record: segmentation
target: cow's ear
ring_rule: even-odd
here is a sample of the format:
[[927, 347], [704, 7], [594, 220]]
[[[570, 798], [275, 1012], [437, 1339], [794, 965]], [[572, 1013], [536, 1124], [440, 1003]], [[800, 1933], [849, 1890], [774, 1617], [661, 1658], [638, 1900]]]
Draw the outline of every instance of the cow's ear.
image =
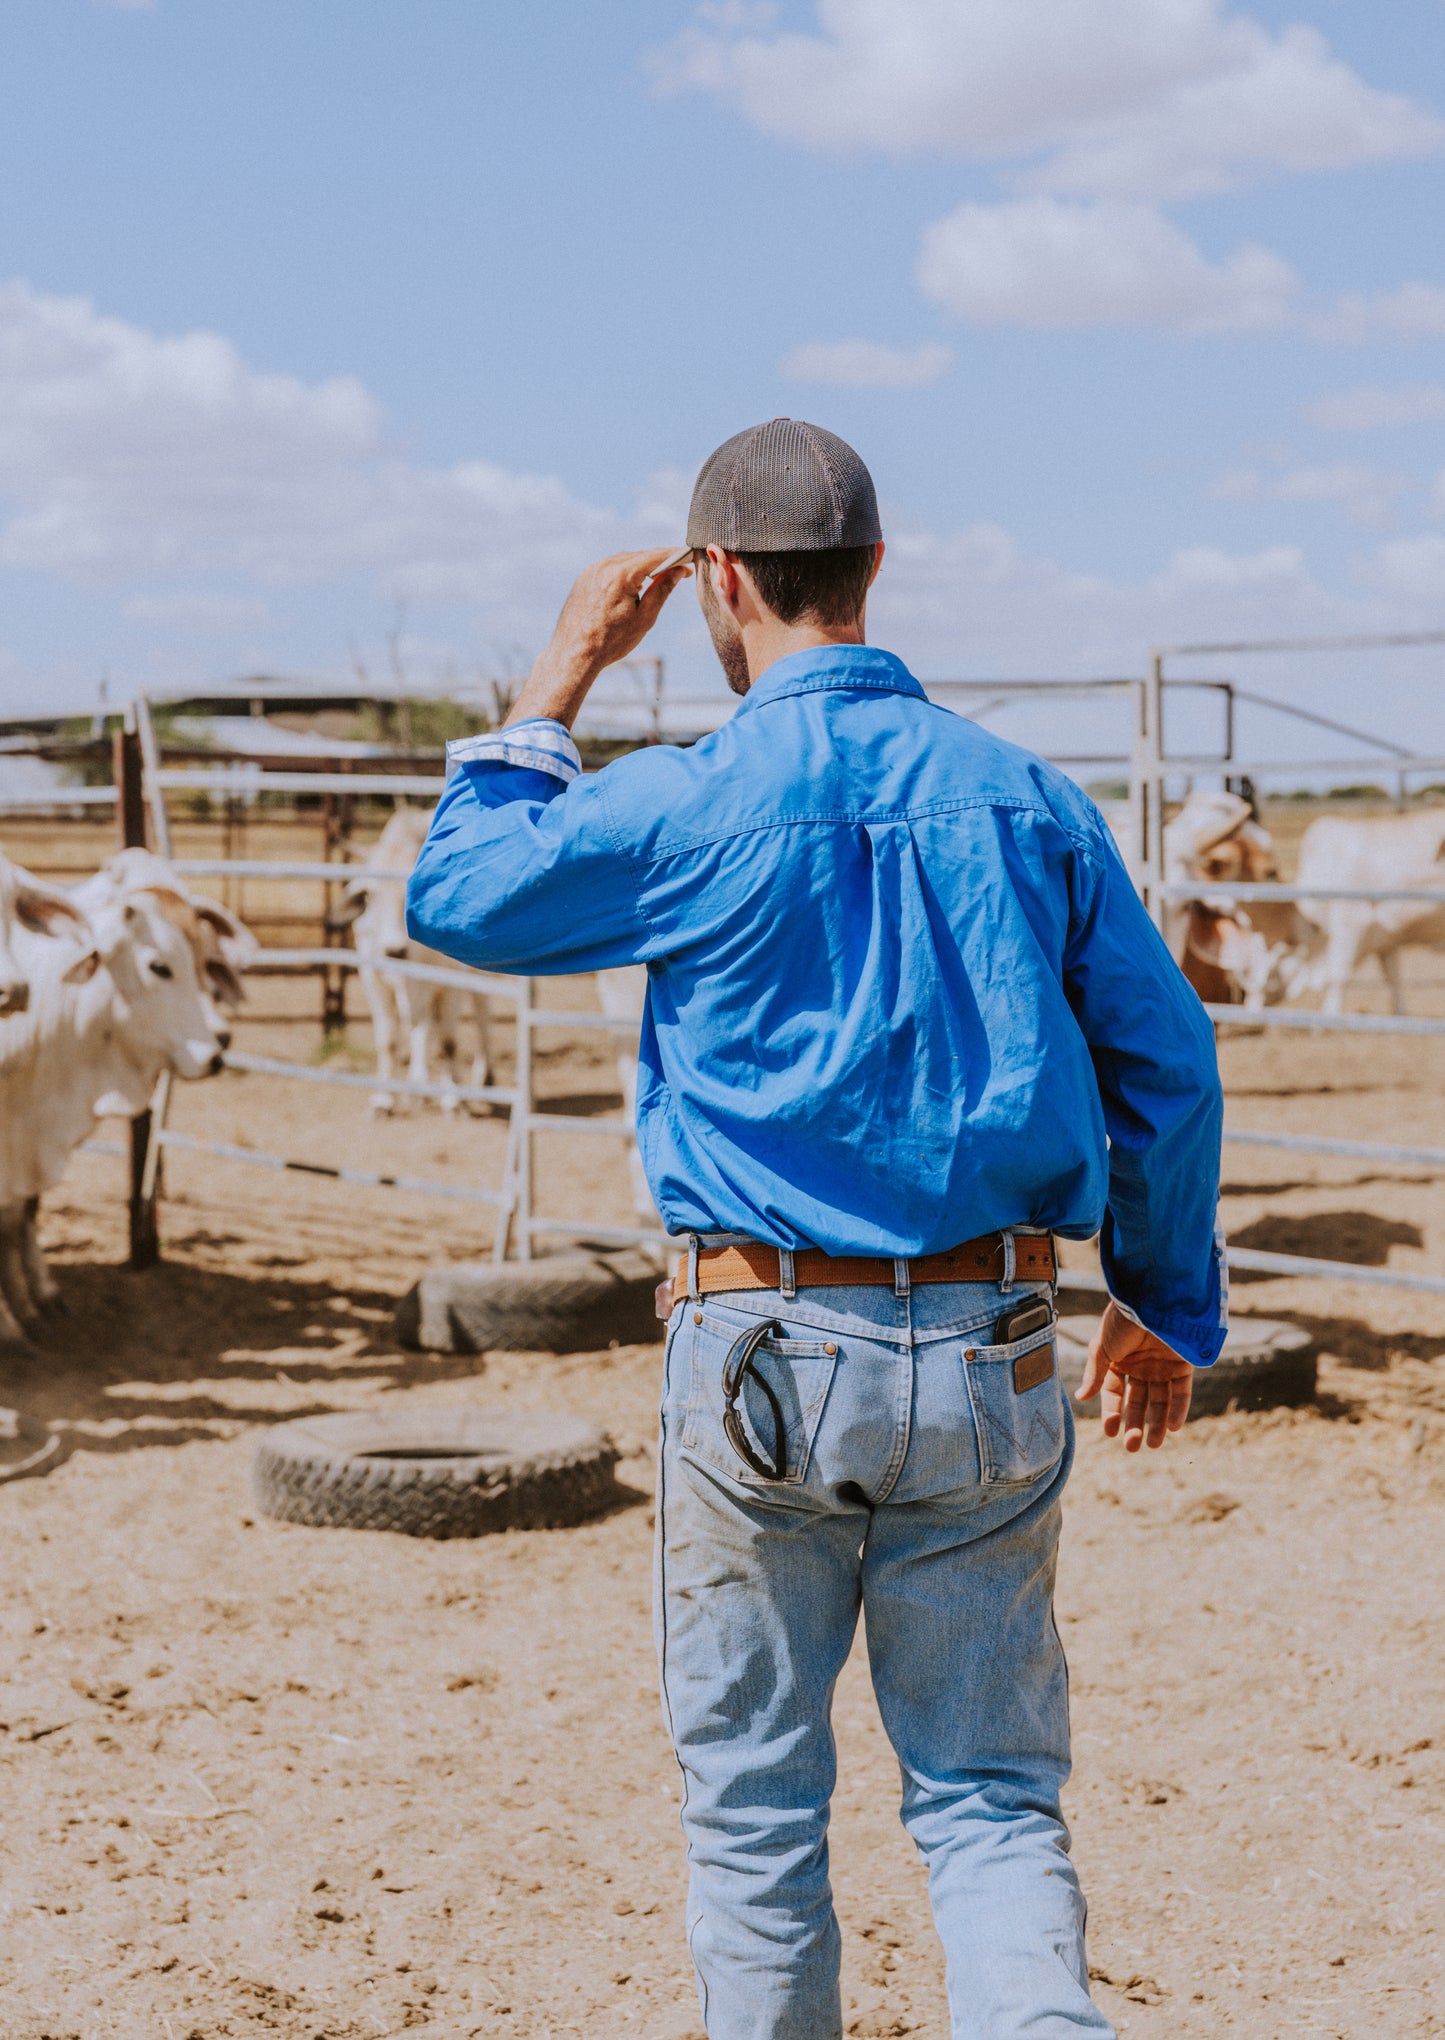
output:
[[244, 983], [238, 973], [223, 958], [209, 958], [205, 966], [205, 974], [208, 991], [224, 1006], [235, 1007], [245, 1002], [246, 994]]
[[89, 922], [84, 913], [60, 893], [29, 885], [22, 885], [17, 889], [15, 903], [17, 916], [23, 926], [32, 932], [53, 936], [67, 935], [72, 938], [89, 939]]
[[254, 938], [249, 930], [226, 909], [219, 904], [205, 899], [193, 898], [190, 903], [199, 919], [210, 926], [223, 941], [234, 944], [254, 946]]
[[92, 978], [100, 967], [101, 959], [99, 952], [92, 948], [82, 954], [62, 975], [62, 982], [69, 984], [82, 984]]
[[336, 906], [328, 916], [328, 923], [334, 930], [353, 925], [365, 911], [368, 901], [368, 890], [365, 885], [348, 884], [344, 889]]

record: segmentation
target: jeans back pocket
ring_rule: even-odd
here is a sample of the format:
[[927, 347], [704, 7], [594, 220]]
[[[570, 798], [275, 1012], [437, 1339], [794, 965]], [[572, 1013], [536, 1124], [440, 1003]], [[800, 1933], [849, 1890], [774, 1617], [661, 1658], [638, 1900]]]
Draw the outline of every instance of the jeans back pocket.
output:
[[985, 1484], [1023, 1483], [1038, 1478], [1058, 1461], [1065, 1443], [1061, 1386], [1054, 1343], [1055, 1322], [1018, 1340], [1003, 1345], [971, 1344], [962, 1350], [965, 1381], [975, 1426], [981, 1478]]
[[[747, 1439], [763, 1463], [774, 1463], [781, 1456], [787, 1483], [802, 1482], [838, 1358], [837, 1341], [789, 1336], [767, 1336], [755, 1349], [749, 1369], [743, 1377], [735, 1405]], [[704, 1311], [701, 1323], [692, 1326], [691, 1384], [681, 1448], [743, 1481], [762, 1483], [765, 1478], [747, 1464], [725, 1435], [723, 1375], [729, 1353], [748, 1329], [747, 1321], [725, 1321]], [[777, 1440], [777, 1417], [782, 1417], [782, 1441]]]

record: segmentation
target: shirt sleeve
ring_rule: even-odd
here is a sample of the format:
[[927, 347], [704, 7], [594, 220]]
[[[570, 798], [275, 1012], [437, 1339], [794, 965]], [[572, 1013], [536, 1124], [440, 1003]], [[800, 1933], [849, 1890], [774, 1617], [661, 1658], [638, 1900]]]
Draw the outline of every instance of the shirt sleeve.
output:
[[1110, 1293], [1131, 1317], [1197, 1366], [1212, 1365], [1224, 1343], [1228, 1280], [1217, 1220], [1222, 1120], [1222, 1097], [1212, 1025], [1139, 900], [1104, 824], [1100, 842], [1080, 854], [1075, 909], [1065, 963], [1065, 990], [1090, 1048], [1110, 1143], [1108, 1205], [1100, 1240], [1101, 1262]]
[[407, 890], [407, 929], [413, 940], [476, 968], [541, 975], [583, 972], [645, 960], [650, 951], [632, 873], [598, 778], [584, 778], [571, 734], [560, 723], [539, 719], [448, 745], [448, 781]]

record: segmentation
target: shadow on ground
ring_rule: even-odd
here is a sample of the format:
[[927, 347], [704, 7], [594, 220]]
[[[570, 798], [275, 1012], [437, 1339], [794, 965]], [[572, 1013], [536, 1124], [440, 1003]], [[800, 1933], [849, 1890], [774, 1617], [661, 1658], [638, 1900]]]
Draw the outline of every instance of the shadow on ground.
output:
[[[271, 1254], [228, 1273], [173, 1259], [139, 1275], [119, 1266], [83, 1261], [55, 1266], [66, 1307], [46, 1324], [35, 1353], [0, 1357], [0, 1402], [73, 1432], [74, 1442], [92, 1450], [117, 1451], [232, 1435], [239, 1429], [350, 1406], [349, 1384], [398, 1389], [473, 1375], [485, 1364], [477, 1357], [430, 1355], [400, 1350], [392, 1332], [393, 1295], [289, 1277], [281, 1269], [289, 1257]], [[186, 1246], [226, 1247], [230, 1236], [211, 1233], [189, 1237]]]
[[[1390, 1249], [1397, 1245], [1421, 1248], [1425, 1241], [1419, 1226], [1357, 1209], [1303, 1215], [1269, 1214], [1230, 1233], [1230, 1246], [1378, 1267], [1387, 1265]], [[1250, 1271], [1231, 1270], [1231, 1281], [1238, 1284], [1278, 1277]]]

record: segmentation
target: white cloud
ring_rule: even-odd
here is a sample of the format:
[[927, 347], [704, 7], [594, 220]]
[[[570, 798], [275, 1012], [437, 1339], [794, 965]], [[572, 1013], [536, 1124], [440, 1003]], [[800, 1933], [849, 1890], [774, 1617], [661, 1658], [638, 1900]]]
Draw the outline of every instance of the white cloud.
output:
[[923, 231], [917, 273], [921, 290], [960, 320], [983, 325], [1016, 325], [1041, 329], [1154, 328], [1187, 334], [1292, 332], [1320, 342], [1413, 341], [1445, 335], [1445, 289], [1416, 283], [1375, 299], [1356, 295], [1312, 304], [1295, 269], [1275, 252], [1248, 242], [1222, 261], [1212, 261], [1156, 207], [1126, 200], [1079, 201], [1040, 196], [997, 203], [967, 202]]
[[1233, 555], [1211, 545], [1177, 549], [1152, 583], [1153, 592], [1166, 598], [1207, 593], [1235, 596], [1264, 594], [1272, 601], [1285, 592], [1309, 590], [1310, 584], [1304, 553], [1295, 545], [1272, 546], [1252, 555]]
[[315, 584], [359, 570], [391, 594], [483, 604], [501, 630], [535, 629], [539, 611], [554, 611], [558, 582], [594, 553], [672, 533], [650, 514], [628, 516], [578, 500], [555, 478], [513, 472], [481, 459], [438, 470], [410, 462], [388, 441], [377, 405], [357, 379], [343, 376], [316, 383], [256, 370], [223, 337], [205, 332], [165, 338], [98, 312], [84, 299], [49, 297], [15, 281], [0, 286], [0, 565], [77, 579], [237, 577], [272, 586]]
[[1364, 387], [1332, 393], [1311, 401], [1303, 407], [1305, 418], [1330, 430], [1356, 431], [1413, 425], [1445, 419], [1445, 385], [1433, 384], [1390, 388]]
[[1345, 344], [1361, 344], [1378, 341], [1410, 343], [1445, 337], [1445, 287], [1412, 282], [1388, 294], [1373, 299], [1350, 293], [1311, 317], [1303, 328], [1315, 339]]
[[1397, 501], [1411, 487], [1408, 478], [1400, 473], [1364, 465], [1339, 464], [1328, 466], [1304, 467], [1267, 477], [1251, 469], [1221, 476], [1211, 492], [1219, 499], [1259, 502], [1338, 504], [1352, 521], [1363, 524], [1385, 523]]
[[848, 387], [906, 389], [926, 387], [936, 382], [952, 366], [953, 350], [939, 343], [925, 343], [907, 349], [861, 340], [806, 344], [794, 350], [780, 365], [780, 373], [789, 379]]
[[818, 0], [818, 35], [770, 30], [753, 8], [706, 9], [697, 24], [653, 57], [654, 76], [662, 90], [703, 89], [737, 106], [756, 126], [818, 148], [942, 152], [993, 162], [1053, 151], [1030, 175], [1037, 188], [1090, 195], [1176, 197], [1232, 188], [1262, 172], [1312, 170], [1423, 155], [1445, 148], [1445, 123], [1403, 96], [1375, 90], [1331, 54], [1318, 32], [1296, 24], [1273, 34], [1250, 17], [1225, 14], [1219, 0], [1114, 0], [1105, 8], [1058, 0]]
[[1279, 330], [1289, 322], [1300, 286], [1291, 265], [1267, 250], [1248, 243], [1222, 263], [1211, 263], [1181, 231], [1150, 206], [1117, 200], [1086, 204], [1039, 196], [997, 205], [968, 202], [924, 231], [917, 274], [923, 293], [969, 323], [1049, 328], [1152, 326], [1188, 333]]

